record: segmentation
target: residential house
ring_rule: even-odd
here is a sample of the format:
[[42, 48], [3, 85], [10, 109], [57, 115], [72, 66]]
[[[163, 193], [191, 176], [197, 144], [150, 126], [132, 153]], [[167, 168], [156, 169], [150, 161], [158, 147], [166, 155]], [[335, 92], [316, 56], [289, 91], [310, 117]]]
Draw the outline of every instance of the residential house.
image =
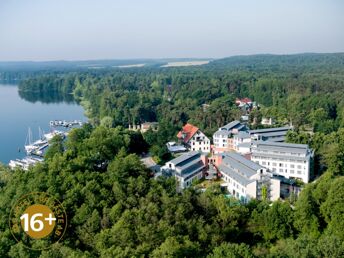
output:
[[241, 98], [236, 98], [235, 102], [237, 106], [241, 107], [247, 105], [252, 105], [253, 103], [253, 101], [249, 98], [245, 98], [239, 99]]
[[199, 128], [189, 123], [184, 126], [183, 127], [181, 131], [177, 134], [177, 136], [180, 142], [185, 145], [188, 150], [195, 151], [200, 151], [205, 153], [209, 153], [210, 151], [210, 141], [208, 137], [201, 131], [200, 132]]
[[146, 132], [150, 129], [154, 130], [152, 131], [157, 131], [158, 129], [158, 122], [146, 122], [141, 124], [135, 125], [137, 124], [130, 125], [129, 123], [129, 127], [128, 129], [132, 131], [141, 131], [139, 132], [144, 133]]
[[157, 131], [158, 129], [158, 127], [159, 123], [157, 122], [144, 122], [146, 123], [142, 123], [141, 126], [141, 132], [144, 133], [148, 131], [150, 129], [154, 130], [152, 131]]
[[264, 117], [263, 116], [261, 123], [263, 125], [270, 125], [270, 126], [275, 124], [275, 122], [273, 118], [269, 117], [270, 118]]

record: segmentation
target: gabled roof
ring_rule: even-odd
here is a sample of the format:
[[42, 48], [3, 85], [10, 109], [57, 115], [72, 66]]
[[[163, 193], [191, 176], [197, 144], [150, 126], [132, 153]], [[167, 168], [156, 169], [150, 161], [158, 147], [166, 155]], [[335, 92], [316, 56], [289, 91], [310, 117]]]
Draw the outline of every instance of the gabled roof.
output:
[[179, 133], [178, 131], [177, 137], [182, 140], [183, 140], [184, 143], [187, 143], [199, 129], [199, 128], [191, 124], [187, 123], [187, 124], [183, 126], [182, 130]]
[[237, 102], [250, 103], [253, 101], [249, 98], [246, 97], [241, 99], [237, 98], [236, 101]]
[[248, 160], [243, 156], [239, 154], [232, 152], [228, 152], [230, 153], [225, 153], [222, 162], [219, 167], [219, 170], [223, 173], [234, 179], [238, 182], [243, 185], [247, 185], [255, 181], [256, 180], [252, 178], [259, 170], [263, 168], [263, 167], [256, 163], [250, 160]]

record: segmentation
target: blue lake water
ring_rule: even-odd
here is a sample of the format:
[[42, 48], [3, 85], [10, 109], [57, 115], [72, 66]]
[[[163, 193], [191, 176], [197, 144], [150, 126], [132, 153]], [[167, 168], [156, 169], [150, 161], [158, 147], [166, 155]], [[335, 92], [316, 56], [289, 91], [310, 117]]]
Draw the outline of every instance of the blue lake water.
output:
[[82, 107], [74, 102], [70, 98], [66, 100], [60, 96], [42, 96], [19, 94], [17, 85], [0, 83], [0, 162], [6, 164], [12, 159], [24, 157], [26, 155], [23, 151], [29, 126], [31, 129], [34, 140], [38, 139], [39, 135], [39, 127], [46, 133], [50, 132], [49, 121], [52, 120], [78, 120], [87, 121]]

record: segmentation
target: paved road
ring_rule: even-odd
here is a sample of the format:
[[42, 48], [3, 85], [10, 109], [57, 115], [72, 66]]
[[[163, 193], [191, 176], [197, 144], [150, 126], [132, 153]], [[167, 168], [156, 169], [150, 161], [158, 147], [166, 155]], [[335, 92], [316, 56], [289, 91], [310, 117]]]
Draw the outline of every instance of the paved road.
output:
[[147, 155], [147, 156], [142, 157], [141, 160], [147, 168], [148, 168], [154, 172], [155, 172], [155, 173], [160, 171], [160, 167], [162, 166], [156, 164], [154, 160], [153, 160], [151, 156]]

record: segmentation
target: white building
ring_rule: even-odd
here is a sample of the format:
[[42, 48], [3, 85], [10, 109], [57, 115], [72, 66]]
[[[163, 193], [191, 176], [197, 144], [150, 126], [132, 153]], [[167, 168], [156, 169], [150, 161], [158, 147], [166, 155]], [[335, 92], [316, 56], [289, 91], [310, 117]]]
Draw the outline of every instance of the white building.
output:
[[287, 178], [294, 178], [299, 179], [306, 183], [310, 182], [309, 181], [312, 168], [313, 153], [311, 149], [309, 149], [308, 145], [302, 144], [296, 144], [284, 143], [265, 141], [258, 141], [252, 143], [251, 150], [252, 154], [251, 156], [251, 160], [269, 169], [274, 174], [283, 176]]
[[235, 135], [243, 131], [247, 130], [247, 127], [236, 120], [218, 129], [213, 135], [214, 152], [215, 154], [220, 153], [234, 149], [233, 144], [233, 135]]
[[239, 154], [232, 152], [234, 153], [225, 153], [222, 158], [218, 167], [223, 179], [227, 184], [228, 191], [232, 195], [243, 202], [247, 202], [251, 199], [262, 199], [277, 200], [280, 196], [280, 182], [278, 179], [274, 179], [271, 174], [267, 172], [266, 168], [245, 158]]
[[270, 118], [264, 117], [263, 116], [261, 123], [263, 125], [271, 125], [269, 126], [274, 125], [275, 122], [274, 122], [273, 118], [269, 117]]
[[251, 152], [251, 143], [249, 142], [245, 143], [247, 142], [243, 143], [241, 143], [237, 145], [236, 150], [239, 153], [243, 155], [252, 153]]
[[239, 133], [233, 136], [233, 149], [238, 152], [239, 152], [239, 145], [243, 146], [243, 143], [246, 147], [247, 146], [251, 143], [251, 137], [249, 133], [245, 131], [240, 131]]
[[199, 128], [191, 124], [186, 124], [178, 134], [177, 136], [178, 138], [189, 150], [194, 151], [200, 151], [205, 153], [209, 153], [210, 151], [210, 141], [208, 137], [201, 131], [200, 132]]
[[206, 157], [197, 151], [191, 151], [193, 152], [186, 153], [166, 163], [161, 169], [162, 174], [168, 175], [175, 176], [177, 183], [177, 189], [182, 190], [186, 188], [191, 186], [193, 181], [201, 179], [204, 175], [204, 171], [207, 166], [207, 161]]

